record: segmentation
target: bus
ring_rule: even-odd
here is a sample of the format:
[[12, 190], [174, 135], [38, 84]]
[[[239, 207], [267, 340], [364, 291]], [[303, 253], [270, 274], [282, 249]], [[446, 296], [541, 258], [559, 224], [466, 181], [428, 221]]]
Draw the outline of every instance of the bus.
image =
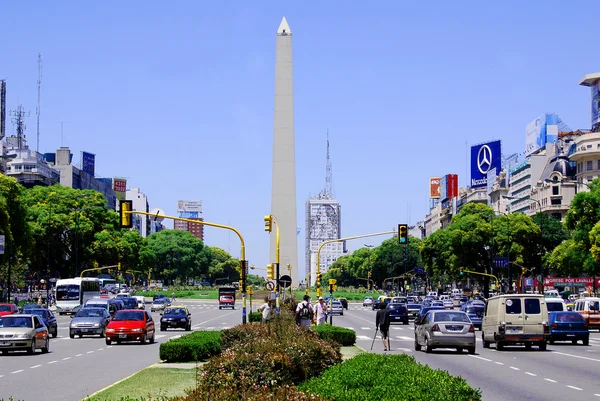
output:
[[88, 299], [100, 296], [100, 280], [97, 278], [72, 278], [70, 279], [59, 279], [56, 283], [56, 311], [61, 315], [68, 313], [75, 314], [79, 309]]
[[105, 287], [107, 285], [116, 285], [117, 283], [116, 279], [110, 278], [104, 278], [98, 277], [98, 279], [100, 282], [100, 287], [101, 289]]

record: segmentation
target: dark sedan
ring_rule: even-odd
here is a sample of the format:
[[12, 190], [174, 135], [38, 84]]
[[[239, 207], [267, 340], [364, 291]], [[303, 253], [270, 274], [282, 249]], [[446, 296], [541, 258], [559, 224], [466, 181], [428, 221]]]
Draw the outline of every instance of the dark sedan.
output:
[[183, 328], [187, 331], [191, 331], [192, 322], [191, 318], [191, 314], [188, 309], [184, 306], [170, 306], [165, 308], [160, 320], [160, 330], [164, 331], [168, 328]]
[[49, 334], [54, 338], [57, 337], [58, 331], [58, 327], [56, 318], [50, 310], [42, 308], [32, 308], [26, 310], [28, 314], [37, 315], [44, 323], [48, 329]]
[[424, 316], [431, 310], [445, 310], [445, 308], [444, 307], [434, 306], [422, 306], [417, 316], [414, 321], [415, 326], [421, 324], [421, 321]]
[[589, 331], [587, 322], [579, 312], [571, 312], [565, 311], [563, 312], [550, 312], [549, 315], [550, 337], [549, 343], [552, 344], [556, 341], [570, 341], [575, 345], [578, 341], [582, 341], [584, 345], [589, 345]]
[[481, 330], [482, 326], [482, 322], [485, 308], [484, 305], [469, 303], [462, 305], [461, 310], [468, 315], [475, 328], [479, 328]]
[[391, 303], [386, 307], [389, 311], [390, 319], [390, 324], [400, 323], [407, 325], [409, 321], [409, 317], [408, 310], [404, 304], [398, 303]]

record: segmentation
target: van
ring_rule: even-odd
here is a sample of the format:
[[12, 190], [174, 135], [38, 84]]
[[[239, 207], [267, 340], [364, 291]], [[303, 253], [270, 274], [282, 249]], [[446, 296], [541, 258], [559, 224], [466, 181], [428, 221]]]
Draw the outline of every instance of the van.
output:
[[546, 297], [545, 301], [546, 301], [548, 312], [552, 312], [567, 311], [567, 309], [565, 301], [561, 298], [550, 298]]
[[540, 351], [545, 351], [549, 339], [548, 310], [545, 297], [540, 294], [505, 294], [488, 299], [484, 312], [482, 327], [482, 340], [484, 348], [489, 348], [491, 343], [495, 343], [498, 351], [503, 350], [505, 345], [524, 344], [527, 349], [531, 349], [532, 345], [536, 344]]
[[575, 301], [574, 311], [579, 312], [584, 318], [588, 325], [588, 329], [600, 329], [600, 298], [596, 297], [584, 297], [586, 298], [581, 298]]
[[95, 298], [91, 298], [85, 303], [84, 307], [88, 307], [103, 308], [107, 310], [111, 316], [118, 310], [122, 309], [119, 304], [114, 298], [110, 299]]

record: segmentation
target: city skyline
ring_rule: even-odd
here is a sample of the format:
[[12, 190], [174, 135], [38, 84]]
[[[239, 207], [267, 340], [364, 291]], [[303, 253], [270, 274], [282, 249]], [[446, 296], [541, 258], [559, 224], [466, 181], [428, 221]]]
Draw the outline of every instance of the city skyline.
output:
[[[262, 216], [269, 213], [274, 60], [273, 35], [284, 14], [300, 39], [295, 40], [295, 67], [297, 166], [297, 202], [303, 202], [322, 181], [321, 146], [324, 131], [329, 127], [331, 140], [336, 146], [336, 193], [344, 204], [344, 236], [393, 229], [397, 223], [416, 223], [428, 213], [428, 178], [457, 172], [461, 188], [469, 178], [466, 152], [471, 145], [501, 138], [506, 154], [525, 151], [525, 126], [544, 112], [557, 112], [573, 129], [590, 128], [589, 91], [577, 85], [582, 76], [600, 70], [600, 56], [588, 50], [594, 47], [593, 24], [583, 24], [577, 32], [543, 29], [579, 17], [579, 7], [565, 5], [558, 10], [533, 4], [516, 9], [494, 5], [487, 8], [441, 5], [432, 11], [424, 6], [391, 4], [366, 11], [353, 5], [343, 8], [326, 4], [317, 18], [305, 8], [266, 3], [256, 7], [200, 7], [190, 3], [186, 14], [150, 3], [143, 11], [134, 5], [119, 5], [120, 13], [114, 13], [111, 7], [96, 5], [74, 8], [40, 5], [31, 11], [27, 32], [4, 46], [5, 53], [11, 55], [0, 75], [7, 83], [7, 112], [21, 104], [33, 113], [27, 120], [27, 139], [34, 144], [38, 50], [44, 59], [44, 78], [41, 85], [40, 152], [53, 152], [64, 144], [76, 155], [81, 151], [95, 152], [97, 176], [128, 178], [128, 184], [147, 194], [151, 208], [160, 207], [173, 216], [177, 199], [203, 199], [205, 220], [236, 226], [245, 237], [249, 263], [264, 266], [269, 260], [269, 240], [262, 229]], [[224, 231], [206, 228], [207, 245], [219, 246], [239, 258], [239, 248]], [[22, 9], [15, 3], [5, 5], [7, 31], [22, 31]], [[563, 54], [555, 59], [532, 58], [548, 42]], [[379, 206], [366, 216], [362, 207], [376, 195]], [[348, 242], [349, 251], [362, 247], [361, 242]], [[297, 221], [304, 221], [304, 209], [297, 209]], [[45, 19], [51, 12], [54, 17], [51, 30]], [[398, 24], [396, 15], [412, 15]], [[12, 134], [12, 124], [7, 120], [6, 135]], [[98, 36], [107, 23], [112, 28]], [[582, 61], [561, 63], [560, 58]]]

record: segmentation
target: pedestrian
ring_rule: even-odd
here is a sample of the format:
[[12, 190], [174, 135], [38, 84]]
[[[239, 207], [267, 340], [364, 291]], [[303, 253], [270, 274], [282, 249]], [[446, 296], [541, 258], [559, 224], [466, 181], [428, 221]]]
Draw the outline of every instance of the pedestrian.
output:
[[175, 302], [175, 294], [173, 290], [172, 293], [172, 297], [171, 301], [174, 302]]
[[38, 306], [40, 306], [41, 308], [42, 302], [42, 296], [41, 293], [38, 297], [38, 302], [37, 300]]
[[18, 308], [19, 300], [17, 296], [16, 295], [14, 298], [14, 303]]
[[310, 328], [311, 322], [313, 318], [313, 308], [310, 302], [310, 298], [308, 294], [303, 296], [303, 301], [298, 304], [295, 311], [296, 321], [297, 324], [306, 328]]
[[[384, 351], [392, 350], [391, 349], [389, 335], [389, 329], [390, 323], [389, 310], [386, 306], [385, 308], [378, 310], [376, 314], [376, 327], [381, 333], [381, 337], [384, 347]], [[387, 344], [385, 343], [387, 339]]]
[[267, 298], [267, 302], [260, 307], [258, 311], [262, 313], [262, 323], [267, 323], [271, 320], [273, 308], [272, 305], [272, 300]]
[[316, 325], [324, 325], [327, 319], [327, 306], [325, 302], [324, 301], [323, 297], [319, 297], [318, 302], [314, 305], [313, 309], [315, 314], [316, 319], [315, 320]]

